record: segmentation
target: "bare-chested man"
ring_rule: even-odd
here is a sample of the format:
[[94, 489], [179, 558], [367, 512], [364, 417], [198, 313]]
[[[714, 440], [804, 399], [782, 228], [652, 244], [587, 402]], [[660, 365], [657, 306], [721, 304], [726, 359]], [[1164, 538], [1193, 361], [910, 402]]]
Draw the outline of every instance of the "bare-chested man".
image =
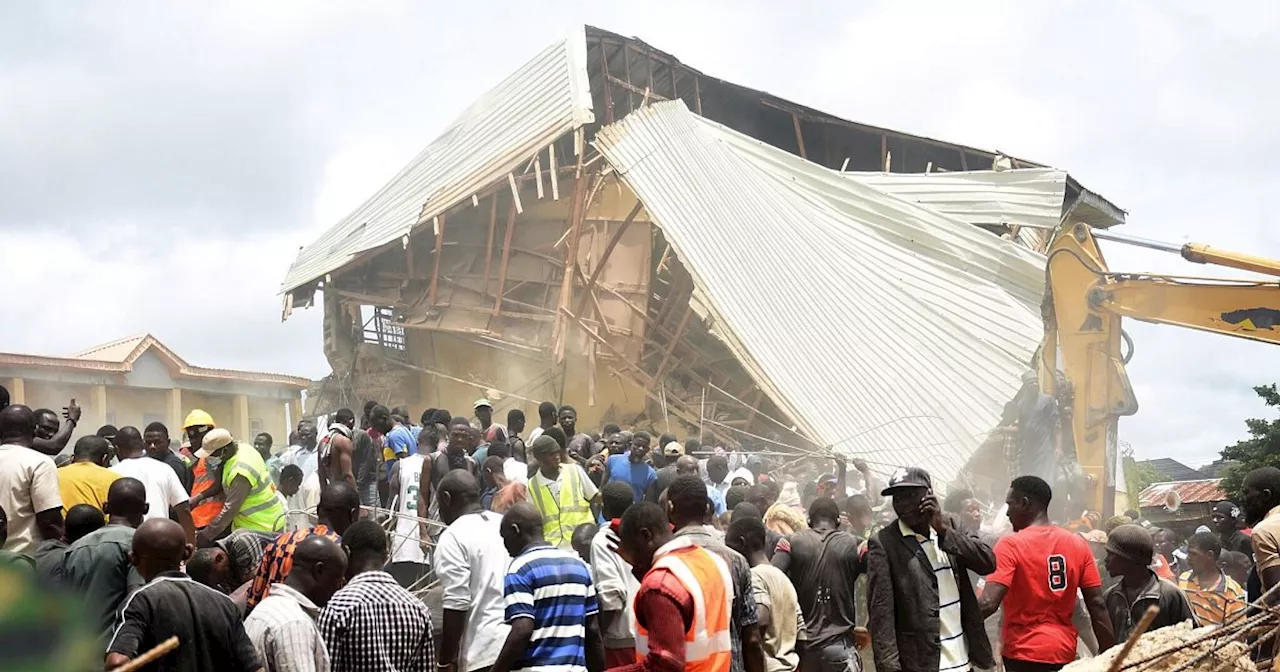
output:
[[373, 441], [367, 432], [356, 428], [356, 419], [352, 410], [344, 408], [336, 412], [327, 434], [322, 440], [320, 446], [320, 466], [319, 472], [322, 488], [333, 482], [345, 482], [359, 493], [361, 504], [365, 506], [379, 506], [377, 484], [379, 456]]

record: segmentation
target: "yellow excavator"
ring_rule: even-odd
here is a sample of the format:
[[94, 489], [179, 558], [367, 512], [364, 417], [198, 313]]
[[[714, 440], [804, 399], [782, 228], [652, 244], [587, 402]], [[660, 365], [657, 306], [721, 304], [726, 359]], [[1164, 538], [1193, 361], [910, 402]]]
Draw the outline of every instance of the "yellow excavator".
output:
[[[1280, 277], [1280, 261], [1215, 249], [1201, 244], [1173, 245], [1096, 230], [1081, 222], [1058, 227], [1047, 248], [1046, 293], [1042, 307], [1045, 331], [1036, 359], [1036, 375], [1041, 391], [1058, 399], [1060, 430], [1054, 444], [1064, 453], [1073, 449], [1085, 478], [1083, 504], [1109, 517], [1114, 514], [1118, 418], [1137, 413], [1138, 406], [1125, 368], [1134, 347], [1121, 326], [1122, 317], [1173, 325], [1264, 342], [1280, 343], [1280, 283], [1112, 272], [1105, 261], [1097, 241], [1105, 240], [1173, 253], [1193, 263], [1216, 265]], [[1128, 493], [1136, 508], [1137, 493]]]

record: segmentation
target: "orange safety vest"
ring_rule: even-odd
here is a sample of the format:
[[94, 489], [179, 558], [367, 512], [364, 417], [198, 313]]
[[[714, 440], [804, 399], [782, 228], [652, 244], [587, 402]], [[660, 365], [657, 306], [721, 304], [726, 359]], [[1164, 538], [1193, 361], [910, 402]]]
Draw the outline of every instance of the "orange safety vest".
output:
[[[657, 550], [651, 571], [663, 569], [671, 572], [691, 594], [694, 607], [694, 619], [685, 634], [686, 650], [685, 670], [689, 672], [728, 672], [731, 667], [732, 645], [730, 631], [733, 590], [731, 574], [727, 563], [717, 555], [697, 546], [688, 538], [677, 538]], [[648, 652], [648, 630], [636, 620], [636, 661], [642, 663]]]
[[[199, 529], [208, 526], [221, 511], [224, 505], [224, 499], [220, 497], [212, 500], [207, 500], [191, 510], [194, 526]], [[208, 472], [205, 458], [200, 458], [193, 468], [193, 475], [194, 479], [192, 487], [191, 495], [195, 496], [213, 487], [217, 482], [217, 475]]]

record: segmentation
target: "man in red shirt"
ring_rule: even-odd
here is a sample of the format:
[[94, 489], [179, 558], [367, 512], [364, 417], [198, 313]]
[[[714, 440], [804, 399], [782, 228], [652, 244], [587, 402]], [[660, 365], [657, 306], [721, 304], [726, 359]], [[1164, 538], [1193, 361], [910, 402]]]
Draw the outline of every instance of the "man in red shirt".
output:
[[984, 618], [995, 612], [1003, 602], [1002, 653], [1006, 670], [1010, 672], [1052, 672], [1075, 660], [1077, 633], [1072, 620], [1078, 590], [1082, 593], [1101, 652], [1114, 644], [1112, 625], [1102, 596], [1100, 575], [1087, 542], [1078, 535], [1050, 524], [1047, 511], [1053, 494], [1045, 480], [1032, 476], [1022, 476], [1013, 480], [1007, 495], [1008, 516], [1016, 534], [999, 539], [995, 547], [997, 570], [987, 578], [980, 604]]

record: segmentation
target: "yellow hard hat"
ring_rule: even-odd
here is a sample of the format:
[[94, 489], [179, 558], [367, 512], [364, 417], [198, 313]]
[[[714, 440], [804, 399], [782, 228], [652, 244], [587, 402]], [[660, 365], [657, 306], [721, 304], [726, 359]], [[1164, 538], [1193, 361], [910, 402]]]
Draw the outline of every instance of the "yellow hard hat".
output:
[[208, 413], [200, 409], [193, 409], [188, 415], [185, 420], [182, 428], [184, 431], [195, 426], [201, 426], [216, 427], [214, 420]]

